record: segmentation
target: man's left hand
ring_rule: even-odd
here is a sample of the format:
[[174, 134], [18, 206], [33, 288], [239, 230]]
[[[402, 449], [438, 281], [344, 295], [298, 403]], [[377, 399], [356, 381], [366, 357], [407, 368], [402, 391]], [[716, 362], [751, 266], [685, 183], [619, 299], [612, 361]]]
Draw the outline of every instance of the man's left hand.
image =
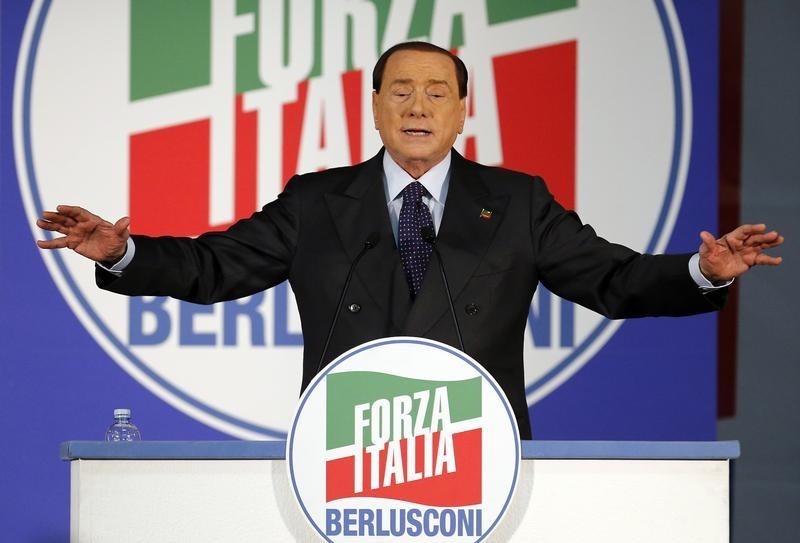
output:
[[782, 257], [775, 257], [765, 254], [765, 250], [781, 245], [785, 239], [775, 231], [766, 232], [766, 226], [762, 224], [751, 225], [747, 224], [740, 226], [731, 232], [716, 240], [711, 233], [704, 231], [700, 233], [702, 243], [699, 249], [700, 269], [704, 276], [713, 282], [726, 282], [743, 274], [755, 265], [767, 265], [772, 266], [779, 265], [782, 261]]

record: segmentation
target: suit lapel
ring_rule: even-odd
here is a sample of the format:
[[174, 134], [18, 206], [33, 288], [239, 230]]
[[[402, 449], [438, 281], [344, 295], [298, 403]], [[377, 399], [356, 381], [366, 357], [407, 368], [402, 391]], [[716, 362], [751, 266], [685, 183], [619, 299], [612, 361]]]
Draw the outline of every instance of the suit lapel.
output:
[[385, 193], [382, 180], [382, 152], [363, 164], [355, 178], [340, 192], [332, 192], [325, 195], [325, 200], [342, 245], [350, 261], [354, 259], [364, 246], [364, 242], [373, 231], [379, 235], [379, 243], [364, 256], [355, 272], [373, 300], [386, 314], [390, 314], [396, 327], [401, 328], [410, 308], [408, 291], [388, 215]]
[[[467, 161], [453, 150], [451, 173], [444, 214], [437, 238], [437, 245], [444, 263], [453, 299], [457, 298], [484, 257], [501, 221], [502, 223], [509, 196], [493, 194], [484, 180], [480, 177], [477, 166]], [[408, 315], [405, 330], [409, 335], [422, 336], [449, 310], [435, 254], [428, 268], [423, 286]], [[481, 217], [483, 211], [491, 212], [491, 218]], [[456, 307], [457, 315], [460, 308]]]

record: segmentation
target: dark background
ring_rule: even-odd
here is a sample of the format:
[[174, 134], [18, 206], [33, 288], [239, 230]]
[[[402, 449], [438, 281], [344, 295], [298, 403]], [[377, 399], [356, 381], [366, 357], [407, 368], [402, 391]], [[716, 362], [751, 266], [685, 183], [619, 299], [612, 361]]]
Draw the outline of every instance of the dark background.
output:
[[[740, 165], [741, 183], [740, 221], [766, 222], [786, 235], [787, 242], [780, 251], [785, 261], [778, 269], [755, 269], [738, 283], [739, 304], [736, 334], [720, 340], [735, 343], [737, 356], [735, 417], [722, 419], [718, 425], [718, 439], [740, 439], [743, 456], [735, 463], [733, 542], [800, 542], [800, 314], [800, 297], [797, 286], [800, 275], [800, 164], [800, 2], [793, 0], [764, 0], [730, 1], [722, 0], [722, 10], [736, 11], [738, 3], [743, 9], [741, 104], [741, 156], [738, 162], [731, 156], [729, 166]], [[723, 69], [721, 84], [730, 84], [735, 75]], [[720, 115], [736, 116], [723, 108]], [[723, 33], [736, 30], [723, 25]], [[729, 150], [721, 147], [723, 160]]]

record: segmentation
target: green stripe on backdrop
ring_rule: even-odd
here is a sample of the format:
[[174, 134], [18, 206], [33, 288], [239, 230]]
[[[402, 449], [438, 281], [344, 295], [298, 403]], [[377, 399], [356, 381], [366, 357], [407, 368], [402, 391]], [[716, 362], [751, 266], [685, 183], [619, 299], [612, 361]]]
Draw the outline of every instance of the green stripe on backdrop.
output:
[[494, 24], [508, 21], [576, 7], [578, 0], [487, 0], [487, 7], [489, 24]]
[[131, 101], [210, 84], [210, 61], [211, 9], [209, 0], [130, 0], [130, 85], [129, 92]]

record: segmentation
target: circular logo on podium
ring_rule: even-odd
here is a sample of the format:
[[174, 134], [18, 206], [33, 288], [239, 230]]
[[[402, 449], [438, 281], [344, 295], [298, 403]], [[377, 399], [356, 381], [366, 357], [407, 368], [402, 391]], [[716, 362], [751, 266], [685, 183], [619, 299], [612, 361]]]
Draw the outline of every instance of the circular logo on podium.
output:
[[315, 530], [329, 543], [372, 541], [377, 537], [391, 537], [393, 541], [480, 542], [496, 527], [506, 511], [516, 487], [520, 461], [520, 442], [515, 417], [502, 390], [485, 369], [465, 354], [443, 344], [419, 338], [398, 337], [373, 341], [352, 349], [335, 360], [313, 380], [302, 397], [287, 440], [287, 464], [291, 483], [300, 507]]

